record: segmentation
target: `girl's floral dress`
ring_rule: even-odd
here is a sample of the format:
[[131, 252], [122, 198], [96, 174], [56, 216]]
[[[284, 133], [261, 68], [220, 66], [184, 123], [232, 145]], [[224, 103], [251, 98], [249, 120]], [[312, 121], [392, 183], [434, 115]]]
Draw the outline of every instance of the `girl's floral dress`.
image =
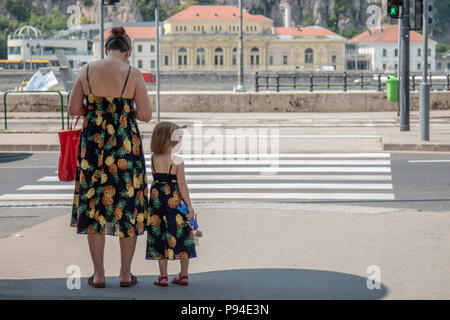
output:
[[181, 194], [178, 185], [176, 174], [172, 174], [172, 163], [168, 173], [156, 173], [153, 163], [153, 154], [152, 156], [152, 170], [153, 180], [150, 193], [150, 203], [149, 208], [150, 212], [150, 216], [147, 222], [148, 228], [146, 259], [153, 260], [170, 259], [168, 260], [195, 258], [196, 254], [193, 232], [187, 221], [186, 216], [177, 210], [178, 205], [181, 199]]
[[101, 233], [121, 237], [133, 237], [143, 234], [148, 216], [148, 190], [145, 163], [140, 133], [137, 125], [135, 113], [133, 109], [133, 100], [122, 98], [130, 72], [130, 68], [120, 97], [102, 97], [93, 95], [89, 82], [89, 75], [87, 77], [90, 93], [87, 97], [87, 110], [85, 115], [78, 154], [76, 179], [71, 220], [71, 226], [76, 227], [79, 234]]

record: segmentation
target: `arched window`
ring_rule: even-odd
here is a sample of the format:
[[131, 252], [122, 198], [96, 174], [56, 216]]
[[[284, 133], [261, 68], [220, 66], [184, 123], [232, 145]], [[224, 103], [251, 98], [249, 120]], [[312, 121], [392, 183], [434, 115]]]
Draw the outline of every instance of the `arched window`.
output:
[[198, 48], [197, 48], [196, 65], [200, 66], [200, 65], [204, 66], [206, 62], [206, 58], [205, 54], [206, 50], [202, 47]]
[[186, 48], [182, 47], [178, 50], [178, 65], [181, 66], [186, 66], [187, 64], [187, 52]]
[[215, 67], [216, 66], [223, 66], [224, 64], [224, 58], [223, 49], [219, 47], [215, 49], [214, 60]]
[[305, 50], [305, 64], [313, 64], [314, 60], [314, 54], [312, 49], [309, 48]]
[[233, 65], [237, 65], [237, 48], [234, 48], [232, 52], [233, 57], [232, 58], [233, 61], [232, 62]]
[[255, 47], [251, 49], [250, 63], [253, 67], [253, 65], [258, 65], [260, 64], [260, 60], [259, 49], [256, 47]]

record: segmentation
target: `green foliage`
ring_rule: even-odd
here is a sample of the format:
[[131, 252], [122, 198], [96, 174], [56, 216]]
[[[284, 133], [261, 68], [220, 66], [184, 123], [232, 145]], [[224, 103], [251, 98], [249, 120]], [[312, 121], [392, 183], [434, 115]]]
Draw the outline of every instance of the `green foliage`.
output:
[[32, 2], [31, 0], [4, 0], [4, 5], [9, 12], [20, 22], [24, 22], [28, 20], [32, 11], [30, 9]]
[[[155, 2], [152, 0], [135, 0], [135, 3], [137, 8], [139, 12], [142, 16], [144, 21], [154, 21], [155, 19]], [[160, 10], [160, 19], [161, 21], [166, 20], [168, 16], [165, 10], [164, 10], [161, 5]]]
[[449, 20], [450, 12], [450, 0], [440, 0], [438, 1], [434, 1], [433, 5], [434, 7], [434, 17], [433, 28], [435, 33], [443, 35], [447, 33], [449, 28], [450, 28], [450, 18]]
[[348, 39], [350, 39], [363, 32], [367, 30], [367, 28], [362, 29], [354, 28], [350, 28], [345, 30], [340, 30], [339, 34], [344, 37]]
[[446, 45], [448, 44], [442, 43], [438, 43], [436, 47], [436, 53], [444, 53], [448, 51], [450, 51], [450, 44]]
[[260, 15], [264, 15], [264, 9], [262, 8], [253, 8], [248, 12], [251, 14]]
[[308, 11], [304, 13], [303, 20], [303, 25], [309, 26], [310, 25], [314, 25], [315, 23], [315, 19], [313, 14], [309, 11]]
[[82, 0], [82, 3], [87, 7], [94, 5], [94, 0]]

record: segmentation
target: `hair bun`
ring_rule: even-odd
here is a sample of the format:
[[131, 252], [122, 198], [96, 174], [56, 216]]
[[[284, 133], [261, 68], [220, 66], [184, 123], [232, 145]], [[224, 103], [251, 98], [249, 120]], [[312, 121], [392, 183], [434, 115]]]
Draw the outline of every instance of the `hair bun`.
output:
[[111, 30], [111, 34], [113, 37], [114, 38], [123, 38], [126, 34], [126, 32], [124, 28], [122, 27], [113, 27]]

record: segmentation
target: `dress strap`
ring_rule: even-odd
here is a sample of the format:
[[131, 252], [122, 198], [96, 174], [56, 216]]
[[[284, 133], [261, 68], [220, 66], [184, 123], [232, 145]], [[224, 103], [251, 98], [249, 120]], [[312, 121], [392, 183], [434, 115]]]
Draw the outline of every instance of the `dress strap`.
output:
[[151, 158], [152, 171], [156, 174], [156, 172], [153, 161], [154, 157], [154, 153], [153, 155], [152, 153]]
[[127, 75], [123, 89], [121, 94], [120, 96], [121, 98], [125, 90], [129, 77], [131, 69], [131, 66], [129, 66], [128, 74]]
[[167, 173], [171, 174], [173, 163], [171, 163], [169, 170], [169, 172]]
[[88, 86], [89, 88], [90, 94], [92, 94], [92, 92], [89, 80], [89, 63], [87, 66], [87, 74], [86, 72]]

